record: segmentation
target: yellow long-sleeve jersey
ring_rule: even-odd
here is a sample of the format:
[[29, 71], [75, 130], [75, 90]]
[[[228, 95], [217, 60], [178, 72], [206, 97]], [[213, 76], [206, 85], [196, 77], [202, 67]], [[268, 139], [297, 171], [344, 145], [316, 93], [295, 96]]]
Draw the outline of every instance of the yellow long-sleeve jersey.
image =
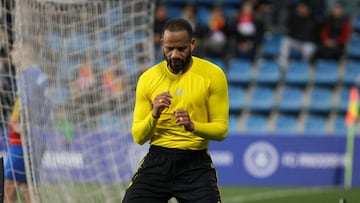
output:
[[[209, 140], [216, 140], [221, 141], [226, 137], [228, 128], [228, 115], [229, 107], [227, 82], [224, 72], [216, 65], [206, 60], [193, 56], [192, 59], [192, 65], [188, 71], [181, 75], [176, 75], [169, 71], [165, 60], [151, 67], [140, 76], [137, 86], [136, 93], [136, 99], [133, 118], [132, 133], [135, 142], [139, 144], [143, 144], [149, 140], [151, 145], [188, 150], [195, 150], [206, 149], [209, 144]], [[172, 96], [170, 107], [165, 109], [158, 120], [152, 117], [152, 106], [156, 95], [168, 91]], [[186, 131], [183, 126], [176, 125], [174, 113], [175, 110], [187, 110], [191, 120], [194, 124], [195, 131], [191, 132]]]

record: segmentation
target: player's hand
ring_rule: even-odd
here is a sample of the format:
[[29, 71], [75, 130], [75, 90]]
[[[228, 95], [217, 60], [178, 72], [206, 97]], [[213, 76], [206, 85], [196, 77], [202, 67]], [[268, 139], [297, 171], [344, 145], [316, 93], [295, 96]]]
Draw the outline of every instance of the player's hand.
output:
[[171, 103], [171, 99], [172, 97], [169, 92], [170, 91], [168, 91], [157, 95], [153, 103], [152, 116], [155, 118], [159, 118], [161, 114], [164, 109], [169, 107]]
[[175, 112], [174, 110], [175, 120], [176, 124], [180, 126], [181, 125], [183, 125], [186, 131], [190, 131], [190, 132], [194, 131], [194, 125], [190, 118], [190, 117], [187, 111], [185, 110], [176, 110]]

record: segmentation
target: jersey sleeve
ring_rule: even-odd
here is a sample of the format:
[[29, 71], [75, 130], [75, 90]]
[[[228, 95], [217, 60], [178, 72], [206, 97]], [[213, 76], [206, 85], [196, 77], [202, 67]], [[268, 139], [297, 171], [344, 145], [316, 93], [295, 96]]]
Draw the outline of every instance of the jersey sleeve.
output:
[[131, 131], [132, 133], [133, 138], [135, 142], [142, 145], [143, 144], [150, 140], [153, 135], [156, 125], [157, 121], [158, 120], [153, 117], [151, 112], [152, 110], [152, 103], [150, 99], [147, 95], [146, 86], [146, 80], [143, 76], [139, 78], [139, 79], [136, 90], [136, 99], [133, 116], [133, 122]]
[[209, 94], [208, 108], [209, 114], [209, 122], [203, 123], [205, 122], [199, 122], [193, 121], [195, 127], [194, 134], [209, 140], [216, 140], [221, 141], [227, 136], [228, 126], [229, 103], [227, 82], [224, 72], [219, 70], [211, 74]]

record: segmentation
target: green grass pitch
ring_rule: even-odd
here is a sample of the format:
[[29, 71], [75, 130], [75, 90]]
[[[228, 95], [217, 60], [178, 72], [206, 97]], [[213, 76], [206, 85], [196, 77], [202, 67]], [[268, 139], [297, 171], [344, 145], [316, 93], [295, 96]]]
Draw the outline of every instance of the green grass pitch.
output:
[[347, 203], [360, 203], [360, 188], [354, 188], [348, 189], [337, 187], [226, 187], [224, 186], [220, 188], [222, 196], [222, 202], [225, 203], [339, 203], [340, 198], [345, 198]]
[[[220, 190], [223, 203], [339, 203], [340, 198], [345, 198], [347, 203], [360, 203], [360, 188], [349, 188], [349, 189], [338, 187], [251, 187], [229, 186], [220, 186]], [[46, 184], [39, 188], [42, 202], [68, 202], [69, 198], [67, 197], [71, 196], [79, 200], [73, 203], [82, 202], [121, 202], [121, 197], [126, 186], [112, 185], [102, 185], [103, 190], [99, 191], [99, 185], [90, 184], [80, 185], [66, 185], [66, 187], [55, 184]], [[170, 203], [175, 203], [177, 202], [171, 199]], [[59, 191], [63, 191], [60, 194]]]

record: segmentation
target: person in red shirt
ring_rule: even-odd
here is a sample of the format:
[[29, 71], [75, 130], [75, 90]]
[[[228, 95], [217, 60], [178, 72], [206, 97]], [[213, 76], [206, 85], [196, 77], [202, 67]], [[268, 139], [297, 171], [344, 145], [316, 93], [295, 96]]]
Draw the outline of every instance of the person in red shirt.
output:
[[17, 189], [20, 189], [22, 192], [26, 203], [30, 203], [30, 197], [27, 185], [25, 167], [22, 145], [21, 138], [20, 115], [20, 103], [17, 98], [13, 109], [9, 127], [9, 144], [8, 153], [6, 158], [5, 169], [5, 179], [4, 183], [5, 187], [5, 194], [4, 203], [12, 203], [16, 201], [17, 197]]
[[342, 4], [337, 3], [332, 6], [330, 15], [328, 17], [325, 21], [321, 29], [320, 37], [321, 39], [321, 45], [319, 49], [319, 53], [318, 54], [319, 58], [338, 60], [343, 56], [344, 50], [349, 39], [351, 31], [351, 25], [350, 21], [346, 15], [344, 15], [343, 8]]

